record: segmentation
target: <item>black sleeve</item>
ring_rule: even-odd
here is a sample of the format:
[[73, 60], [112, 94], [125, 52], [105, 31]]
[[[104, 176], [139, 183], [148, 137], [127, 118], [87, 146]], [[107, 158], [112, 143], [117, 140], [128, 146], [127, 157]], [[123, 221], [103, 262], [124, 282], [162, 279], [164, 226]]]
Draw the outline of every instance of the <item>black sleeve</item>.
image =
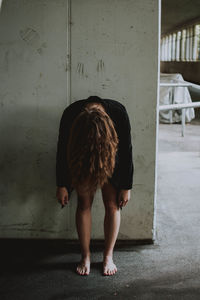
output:
[[68, 106], [64, 111], [61, 118], [60, 122], [58, 139], [57, 143], [56, 164], [56, 185], [59, 187], [66, 187], [69, 193], [71, 191], [70, 178], [69, 172], [67, 164], [67, 145], [69, 137], [70, 130], [71, 124], [70, 110]]
[[132, 189], [133, 183], [134, 166], [133, 161], [132, 145], [131, 136], [131, 127], [129, 117], [125, 107], [124, 106], [123, 113], [123, 114], [121, 118], [120, 127], [120, 132], [121, 132], [120, 136], [119, 151], [120, 171], [120, 188], [123, 189]]

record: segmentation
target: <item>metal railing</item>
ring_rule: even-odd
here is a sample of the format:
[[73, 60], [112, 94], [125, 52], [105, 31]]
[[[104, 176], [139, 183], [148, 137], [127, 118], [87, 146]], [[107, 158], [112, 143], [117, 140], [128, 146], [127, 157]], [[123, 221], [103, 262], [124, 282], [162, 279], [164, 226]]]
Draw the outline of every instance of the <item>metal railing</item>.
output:
[[172, 123], [172, 110], [176, 110], [178, 109], [182, 111], [181, 117], [182, 129], [182, 136], [184, 136], [185, 128], [185, 117], [186, 109], [192, 107], [200, 107], [200, 102], [183, 103], [179, 104], [173, 104], [173, 101], [174, 91], [173, 87], [190, 87], [190, 86], [195, 88], [200, 89], [200, 88], [198, 85], [185, 81], [181, 83], [160, 83], [160, 87], [172, 87], [172, 89], [170, 92], [170, 96], [169, 94], [171, 104], [165, 105], [159, 105], [159, 111], [171, 110], [170, 111], [170, 123]]

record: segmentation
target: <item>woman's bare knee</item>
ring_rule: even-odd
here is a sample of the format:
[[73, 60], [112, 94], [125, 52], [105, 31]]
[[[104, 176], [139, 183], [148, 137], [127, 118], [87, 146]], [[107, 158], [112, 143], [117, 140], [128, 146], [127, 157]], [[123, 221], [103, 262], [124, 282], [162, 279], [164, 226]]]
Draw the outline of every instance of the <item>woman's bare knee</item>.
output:
[[117, 204], [115, 200], [115, 203], [114, 203], [110, 201], [106, 201], [108, 202], [104, 202], [105, 209], [107, 213], [112, 214], [116, 213], [117, 210], [118, 212], [119, 208]]
[[78, 206], [77, 204], [78, 209], [83, 210], [81, 211], [91, 210], [92, 205], [94, 197], [94, 195], [92, 194], [81, 194], [79, 193], [77, 194], [78, 198]]
[[77, 208], [82, 211], [92, 210], [91, 209], [92, 205], [92, 202], [84, 201], [83, 201], [79, 199], [78, 198], [78, 203]]
[[109, 183], [107, 183], [103, 186], [102, 191], [102, 196], [105, 208], [106, 211], [110, 213], [114, 213], [119, 209], [117, 201], [117, 192], [116, 188], [115, 188]]

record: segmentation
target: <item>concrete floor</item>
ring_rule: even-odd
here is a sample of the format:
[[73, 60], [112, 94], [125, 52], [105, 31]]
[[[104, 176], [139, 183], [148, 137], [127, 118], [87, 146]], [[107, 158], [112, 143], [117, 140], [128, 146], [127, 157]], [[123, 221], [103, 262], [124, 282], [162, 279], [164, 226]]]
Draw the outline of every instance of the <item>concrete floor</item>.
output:
[[42, 252], [38, 248], [34, 248], [29, 244], [29, 248], [18, 248], [14, 242], [10, 244], [10, 249], [4, 247], [1, 257], [1, 271], [2, 275], [0, 285], [0, 300], [35, 300], [94, 299], [140, 299], [144, 300], [191, 299], [200, 299], [200, 195], [200, 122], [194, 120], [191, 124], [186, 125], [185, 137], [181, 138], [181, 124], [159, 124], [159, 155], [158, 178], [157, 219], [156, 241], [154, 245], [131, 246], [117, 247], [115, 251], [115, 261], [118, 267], [118, 272], [114, 276], [106, 277], [101, 275], [102, 247], [93, 248], [91, 271], [89, 276], [79, 276], [74, 272], [75, 264], [79, 259], [79, 250], [74, 246], [66, 254], [66, 249], [58, 250], [58, 247], [42, 248]]

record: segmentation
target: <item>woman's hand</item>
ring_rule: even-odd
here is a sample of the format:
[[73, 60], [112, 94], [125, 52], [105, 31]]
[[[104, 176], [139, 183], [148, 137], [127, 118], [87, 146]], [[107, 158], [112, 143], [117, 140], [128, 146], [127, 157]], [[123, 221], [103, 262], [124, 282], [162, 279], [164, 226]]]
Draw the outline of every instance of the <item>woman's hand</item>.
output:
[[130, 190], [120, 190], [119, 193], [118, 199], [119, 207], [121, 208], [127, 204], [130, 199]]
[[61, 206], [66, 206], [64, 205], [68, 204], [69, 200], [68, 193], [67, 189], [64, 187], [57, 187], [56, 196], [58, 200], [58, 202], [59, 202], [63, 205]]

